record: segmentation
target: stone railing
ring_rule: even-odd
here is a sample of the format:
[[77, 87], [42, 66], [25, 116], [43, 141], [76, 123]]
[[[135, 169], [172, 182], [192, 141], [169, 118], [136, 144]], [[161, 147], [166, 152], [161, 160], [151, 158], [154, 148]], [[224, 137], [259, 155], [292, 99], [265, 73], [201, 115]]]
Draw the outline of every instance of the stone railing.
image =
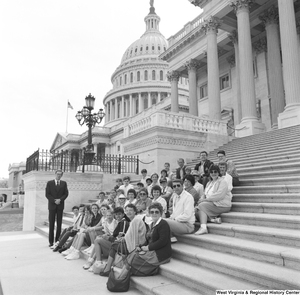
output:
[[173, 36], [172, 36], [168, 39], [169, 45], [170, 46], [171, 46], [187, 35], [188, 33], [192, 31], [196, 28], [200, 26], [203, 22], [204, 21], [201, 13], [199, 16], [198, 16], [193, 20], [189, 22], [185, 25], [183, 29], [182, 29]]
[[190, 131], [194, 132], [209, 133], [224, 135], [226, 135], [227, 131], [226, 122], [218, 121], [214, 121], [196, 117], [189, 114], [183, 114], [173, 113], [161, 110], [157, 110], [157, 111], [147, 116], [133, 122], [129, 122], [129, 124], [125, 127], [124, 125], [124, 136], [125, 138], [144, 131], [149, 129], [153, 127], [160, 127], [171, 128]]

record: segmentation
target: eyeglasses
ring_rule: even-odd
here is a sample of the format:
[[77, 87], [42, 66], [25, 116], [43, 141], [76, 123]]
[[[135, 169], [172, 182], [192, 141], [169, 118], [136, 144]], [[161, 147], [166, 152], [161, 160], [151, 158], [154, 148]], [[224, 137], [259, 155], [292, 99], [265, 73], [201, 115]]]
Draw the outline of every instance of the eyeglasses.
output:
[[181, 184], [177, 184], [173, 185], [173, 188], [177, 188], [176, 187], [180, 188], [181, 186]]
[[160, 211], [158, 210], [152, 210], [151, 209], [150, 214], [160, 214]]

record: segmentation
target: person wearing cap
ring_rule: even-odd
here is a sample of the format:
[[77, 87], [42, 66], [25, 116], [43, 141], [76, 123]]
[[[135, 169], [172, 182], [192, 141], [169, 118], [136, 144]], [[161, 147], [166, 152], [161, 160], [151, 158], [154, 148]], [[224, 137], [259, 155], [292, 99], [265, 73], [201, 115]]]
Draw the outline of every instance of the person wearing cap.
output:
[[199, 182], [200, 177], [199, 176], [199, 172], [197, 170], [193, 170], [192, 173], [193, 178], [194, 176], [195, 182], [194, 187], [198, 193], [200, 198], [203, 196], [204, 196], [204, 189], [203, 185]]
[[[194, 210], [194, 199], [192, 195], [186, 191], [185, 191], [183, 187], [183, 183], [181, 179], [174, 179], [173, 182], [173, 190], [174, 192], [172, 196], [173, 201], [172, 204], [172, 213], [170, 218], [166, 219], [170, 227], [172, 234], [176, 235], [191, 234], [194, 230], [195, 217]], [[176, 237], [172, 236], [171, 238], [171, 242], [177, 242]]]
[[126, 198], [124, 194], [120, 194], [118, 197], [118, 207], [120, 207], [124, 208], [125, 206]]
[[149, 178], [148, 174], [147, 176], [147, 171], [146, 169], [142, 169], [141, 171], [142, 177], [140, 181], [142, 184], [143, 182], [144, 187], [147, 187], [147, 183], [146, 182], [147, 178]]

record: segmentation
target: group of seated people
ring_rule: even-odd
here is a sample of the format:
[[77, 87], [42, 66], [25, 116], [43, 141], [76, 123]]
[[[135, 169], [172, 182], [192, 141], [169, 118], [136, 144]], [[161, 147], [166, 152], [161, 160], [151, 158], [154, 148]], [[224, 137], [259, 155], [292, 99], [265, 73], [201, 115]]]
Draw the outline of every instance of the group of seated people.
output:
[[[104, 192], [99, 192], [99, 200], [91, 205], [82, 205], [73, 207], [74, 218], [73, 225], [63, 231], [58, 241], [53, 247], [53, 251], [62, 253], [67, 260], [79, 259], [80, 255], [80, 249], [84, 246], [89, 246], [83, 251], [89, 256], [83, 268], [95, 273], [100, 269], [100, 275], [108, 276], [121, 242], [126, 246], [120, 251], [126, 254], [135, 252], [131, 259], [131, 265], [143, 270], [145, 274], [154, 272], [151, 268], [170, 261], [171, 255], [171, 244], [177, 241], [176, 236], [193, 233], [197, 235], [208, 234], [207, 222], [221, 223], [220, 214], [230, 212], [233, 185], [238, 185], [238, 175], [233, 162], [226, 161], [224, 150], [219, 152], [221, 161], [217, 165], [208, 160], [206, 152], [200, 152], [200, 163], [192, 170], [185, 166], [183, 159], [179, 159], [176, 173], [171, 173], [169, 163], [165, 163], [165, 166], [160, 175], [154, 173], [148, 178], [146, 169], [141, 170], [142, 178], [135, 188], [131, 183], [128, 176], [116, 180], [116, 186], [110, 192], [108, 198]], [[200, 229], [195, 232], [195, 220], [200, 220]], [[228, 172], [228, 167], [233, 170]], [[236, 173], [232, 176], [229, 172]], [[147, 264], [142, 262], [147, 260]]]

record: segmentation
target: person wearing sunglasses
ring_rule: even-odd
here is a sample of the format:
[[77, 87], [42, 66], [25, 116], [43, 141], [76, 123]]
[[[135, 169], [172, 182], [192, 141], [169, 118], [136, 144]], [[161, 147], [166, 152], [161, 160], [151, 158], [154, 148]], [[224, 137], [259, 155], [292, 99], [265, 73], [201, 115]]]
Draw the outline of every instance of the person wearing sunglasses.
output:
[[150, 206], [152, 202], [150, 198], [148, 198], [148, 192], [147, 188], [143, 188], [139, 191], [138, 196], [139, 194], [139, 199], [136, 203], [135, 205], [136, 205], [138, 213], [141, 213], [146, 210]]
[[137, 251], [133, 258], [131, 264], [131, 268], [133, 275], [136, 274], [136, 269], [139, 275], [144, 275], [144, 276], [157, 274], [159, 265], [164, 264], [170, 261], [172, 252], [171, 246], [170, 235], [170, 228], [166, 220], [162, 219], [163, 209], [162, 205], [158, 202], [154, 202], [148, 209], [150, 215], [152, 219], [152, 223], [150, 225], [146, 235], [146, 240], [144, 244], [139, 245], [136, 249]]
[[229, 212], [231, 208], [231, 202], [232, 196], [231, 192], [228, 187], [226, 180], [221, 176], [219, 166], [217, 165], [212, 165], [209, 170], [211, 180], [207, 184], [204, 197], [199, 200], [197, 213], [199, 217], [201, 225], [199, 230], [194, 234], [197, 235], [208, 234], [207, 227], [207, 220], [218, 218], [215, 223], [221, 223], [221, 219], [218, 217], [220, 214]]
[[[174, 179], [173, 182], [172, 208], [172, 213], [170, 218], [166, 219], [170, 227], [172, 234], [176, 235], [180, 235], [192, 233], [194, 230], [195, 215], [194, 214], [194, 199], [192, 195], [186, 191], [185, 191], [183, 187], [183, 183], [181, 179]], [[176, 237], [172, 236], [170, 241], [174, 243], [177, 241]]]

